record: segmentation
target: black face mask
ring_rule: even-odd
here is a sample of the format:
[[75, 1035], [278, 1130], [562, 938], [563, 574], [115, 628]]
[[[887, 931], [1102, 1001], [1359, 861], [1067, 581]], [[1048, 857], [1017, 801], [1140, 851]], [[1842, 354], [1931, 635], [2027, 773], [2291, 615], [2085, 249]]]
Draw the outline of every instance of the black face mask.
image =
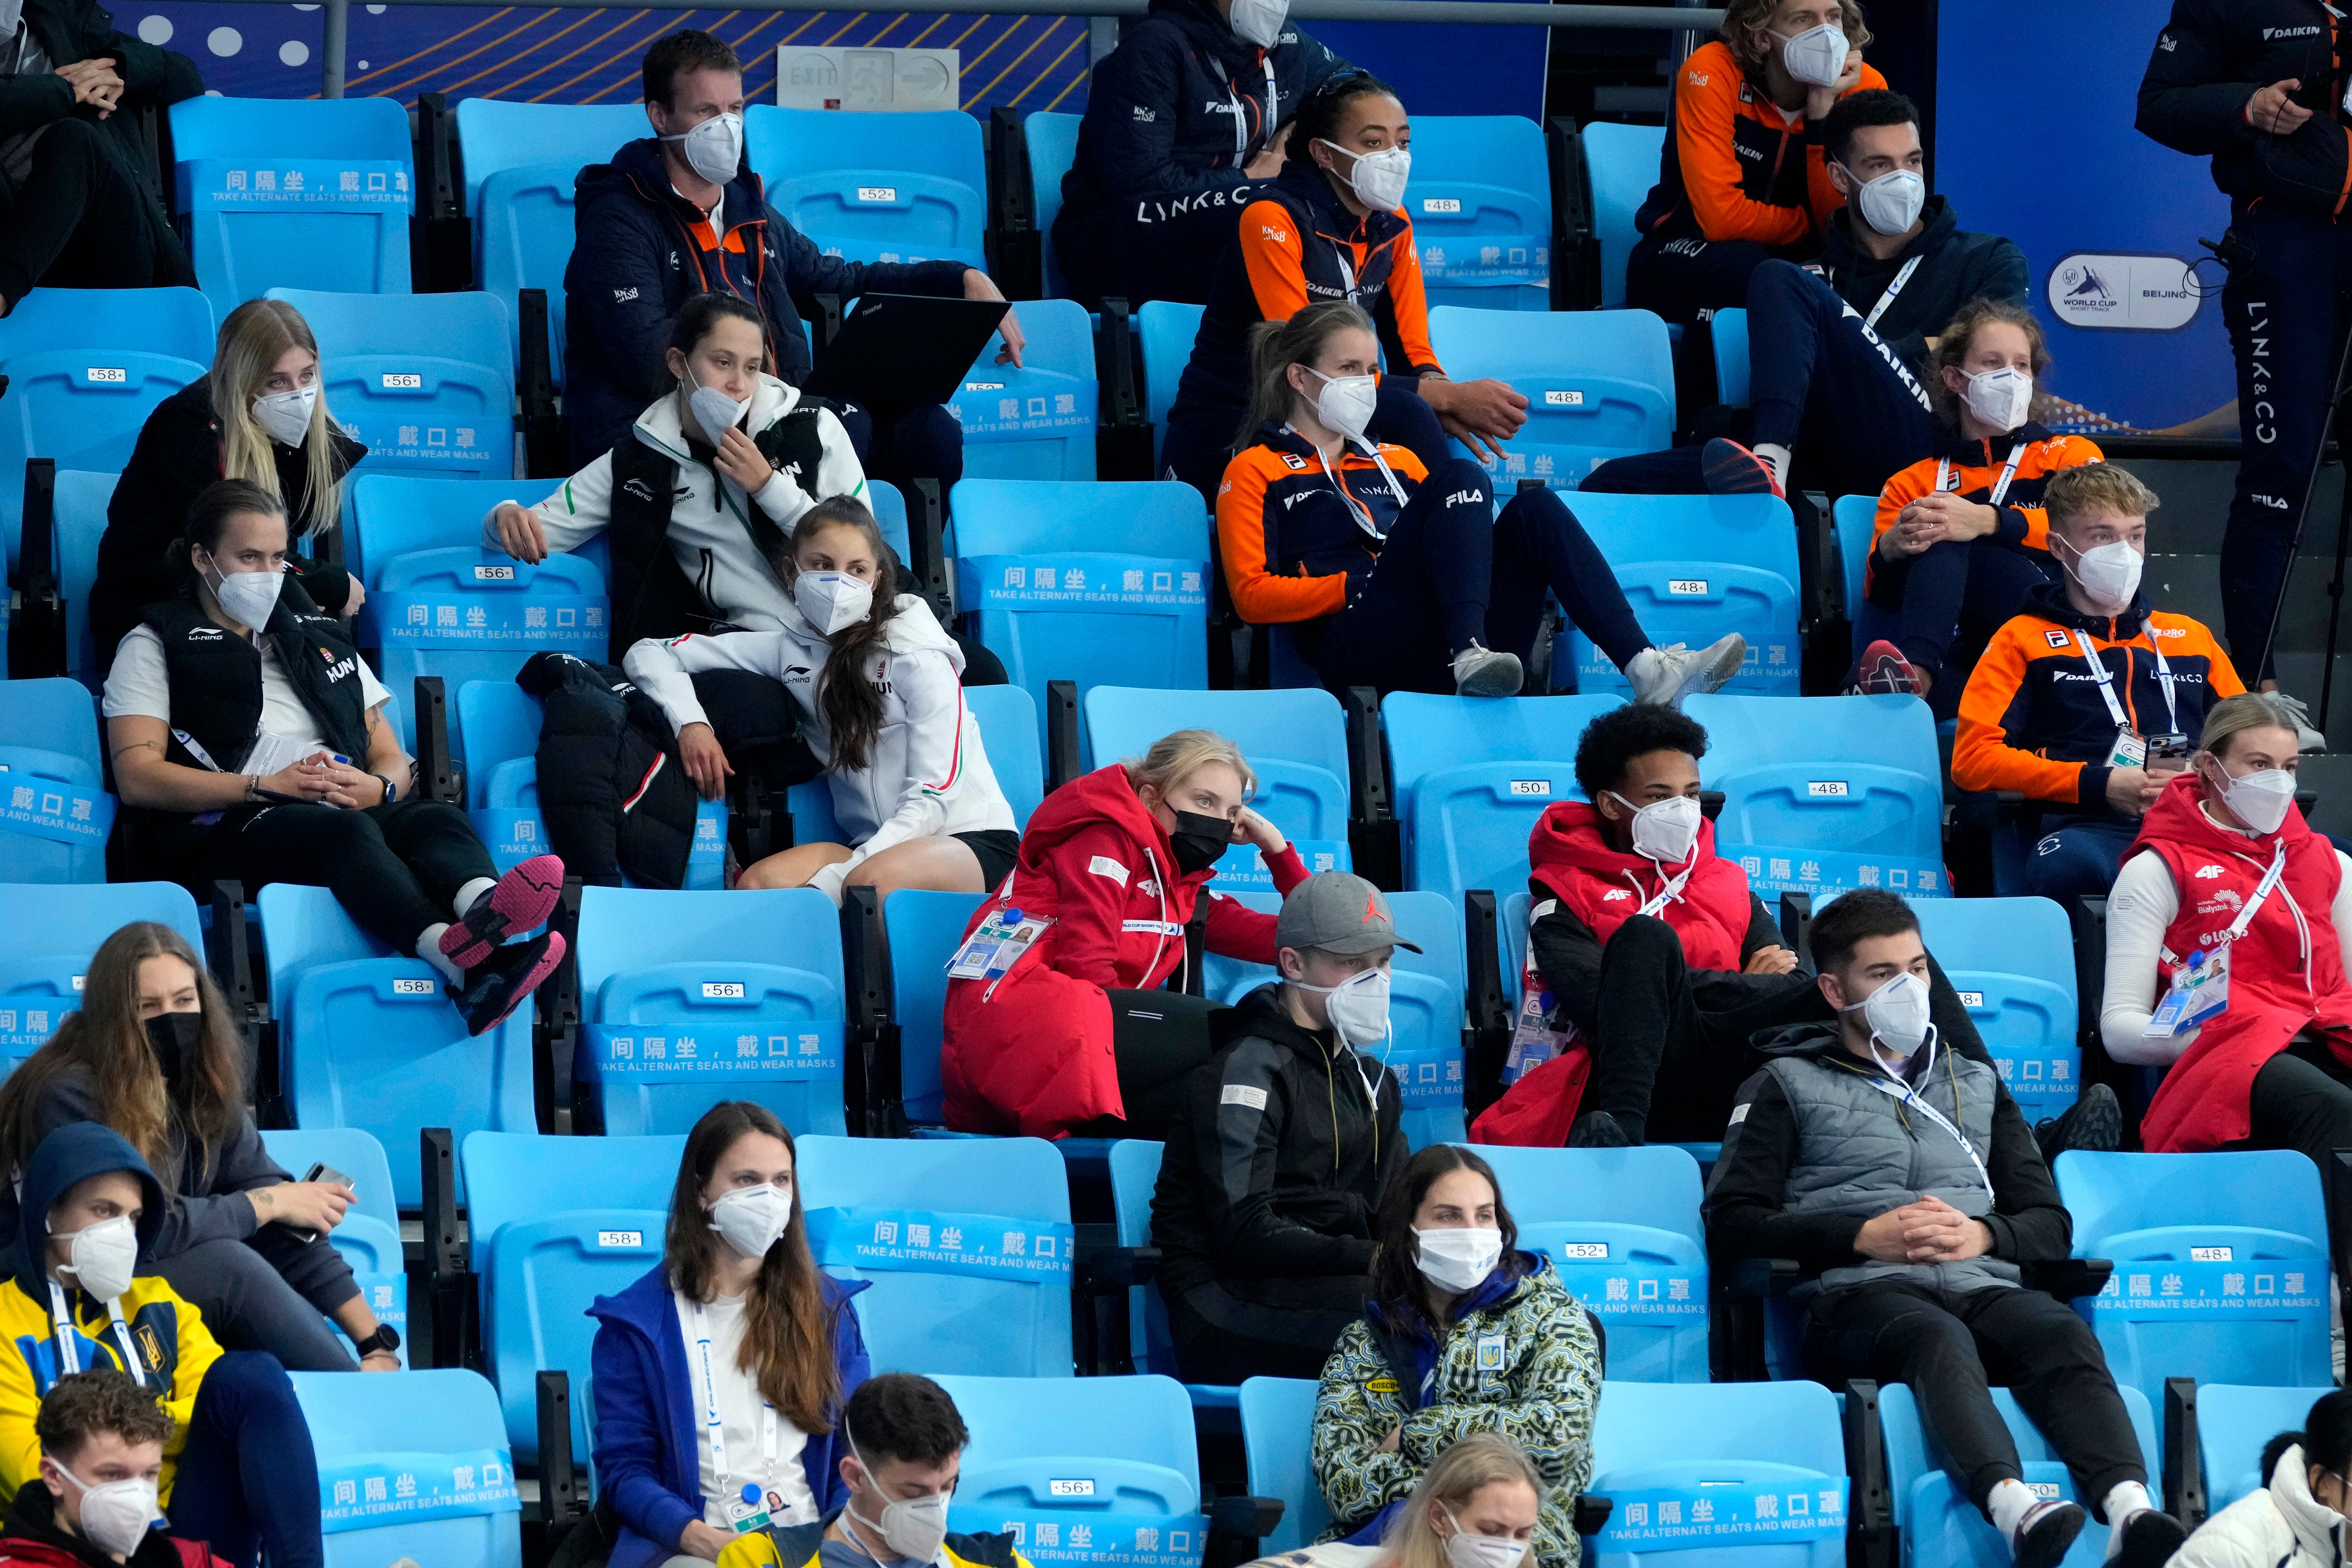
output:
[[1223, 818], [1177, 810], [1175, 828], [1170, 833], [1172, 852], [1180, 871], [1189, 876], [1213, 865], [1232, 843], [1232, 823]]
[[145, 1020], [147, 1037], [167, 1086], [175, 1087], [196, 1052], [204, 1034], [204, 1015], [200, 1012], [167, 1012]]

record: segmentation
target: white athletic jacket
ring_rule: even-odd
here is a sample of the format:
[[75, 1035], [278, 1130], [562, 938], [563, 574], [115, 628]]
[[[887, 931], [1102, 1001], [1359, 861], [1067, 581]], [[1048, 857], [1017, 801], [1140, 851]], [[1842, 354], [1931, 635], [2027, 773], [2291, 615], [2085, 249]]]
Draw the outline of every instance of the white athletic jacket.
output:
[[[743, 509], [753, 503], [785, 533], [820, 498], [865, 495], [865, 477], [846, 432], [830, 409], [818, 415], [823, 455], [812, 490], [804, 479], [778, 472], [751, 499], [737, 483], [688, 456], [677, 395], [667, 394], [644, 411], [632, 428], [632, 437], [677, 460], [681, 493], [674, 499], [667, 538], [677, 563], [716, 616], [737, 626], [771, 631], [782, 626], [791, 598], [751, 538]], [[607, 526], [613, 482], [609, 451], [562, 484], [559, 489], [534, 506], [551, 552], [571, 552]], [[758, 380], [747, 428], [753, 434], [765, 430], [798, 404], [798, 389], [762, 373]], [[481, 536], [486, 549], [503, 549], [492, 513], [485, 517]]]
[[[823, 872], [814, 882], [838, 903], [843, 879], [862, 859], [908, 838], [1015, 827], [984, 752], [977, 721], [961, 699], [962, 652], [918, 595], [901, 595], [871, 674], [884, 694], [884, 721], [863, 772], [828, 771], [835, 814], [855, 852], [850, 860]], [[638, 641], [625, 657], [624, 671], [658, 702], [675, 729], [707, 720], [689, 679], [696, 671], [745, 669], [782, 682], [807, 720], [803, 733], [817, 759], [831, 767], [831, 742], [815, 692], [832, 648], [787, 596], [782, 602], [784, 629]]]
[[2254, 1491], [2229, 1506], [2196, 1531], [2170, 1561], [2169, 1568], [2343, 1568], [2347, 1519], [2314, 1499], [2307, 1487], [2307, 1465], [2300, 1447], [2290, 1447], [2280, 1458], [2265, 1489]]

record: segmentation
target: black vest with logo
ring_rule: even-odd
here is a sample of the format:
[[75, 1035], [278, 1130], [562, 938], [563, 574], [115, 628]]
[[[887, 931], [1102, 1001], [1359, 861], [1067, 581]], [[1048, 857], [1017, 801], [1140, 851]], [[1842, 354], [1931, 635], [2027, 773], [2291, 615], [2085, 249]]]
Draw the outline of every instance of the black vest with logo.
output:
[[[608, 531], [613, 570], [611, 652], [616, 664], [636, 640], [711, 632], [719, 626], [715, 612], [678, 563], [667, 540], [674, 503], [686, 493], [676, 458], [637, 438], [633, 428], [613, 449]], [[751, 439], [772, 468], [794, 479], [811, 492], [824, 456], [819, 410], [829, 405], [817, 399], [805, 398]], [[785, 535], [747, 498], [748, 533], [762, 559], [772, 562], [785, 545]], [[691, 442], [688, 449], [708, 466], [707, 447]], [[714, 472], [714, 485], [725, 484]]]
[[[255, 642], [220, 627], [190, 600], [174, 598], [146, 607], [142, 618], [163, 639], [170, 691], [171, 727], [193, 737], [222, 771], [237, 771], [259, 735], [264, 702], [261, 654]], [[267, 629], [282, 668], [329, 747], [359, 763], [368, 755], [368, 737], [359, 652], [334, 617], [296, 613], [281, 602], [274, 608]], [[170, 761], [193, 767], [205, 765], [174, 738], [167, 753]]]

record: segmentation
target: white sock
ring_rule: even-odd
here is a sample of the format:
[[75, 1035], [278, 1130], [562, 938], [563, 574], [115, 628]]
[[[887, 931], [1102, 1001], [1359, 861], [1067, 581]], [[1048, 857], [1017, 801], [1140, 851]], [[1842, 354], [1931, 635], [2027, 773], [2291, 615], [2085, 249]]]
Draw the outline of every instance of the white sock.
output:
[[420, 936], [415, 945], [415, 955], [436, 968], [454, 984], [463, 984], [464, 973], [446, 954], [442, 952], [438, 944], [442, 935], [449, 927], [449, 922], [439, 922], [427, 927]]
[[1751, 447], [1752, 452], [1770, 468], [1776, 483], [1785, 490], [1789, 468], [1792, 455], [1790, 447], [1776, 443], [1758, 443]]
[[1986, 1508], [2003, 1540], [2014, 1548], [2017, 1530], [2025, 1516], [2041, 1500], [2019, 1479], [2003, 1479], [1996, 1484], [1987, 1500]]
[[2103, 1510], [2109, 1523], [2110, 1532], [2105, 1559], [2111, 1563], [2119, 1555], [2125, 1531], [2133, 1518], [2154, 1506], [2143, 1483], [2126, 1480], [2114, 1486], [2104, 1500]]
[[457, 919], [463, 919], [471, 910], [476, 902], [496, 887], [496, 879], [488, 878], [477, 878], [467, 882], [457, 890], [453, 900], [453, 910]]

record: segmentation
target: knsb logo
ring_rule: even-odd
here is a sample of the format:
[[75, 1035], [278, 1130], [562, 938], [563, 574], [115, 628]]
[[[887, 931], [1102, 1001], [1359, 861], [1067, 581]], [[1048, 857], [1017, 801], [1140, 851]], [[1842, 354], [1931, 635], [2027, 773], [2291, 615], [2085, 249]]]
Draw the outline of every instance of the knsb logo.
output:
[[2052, 269], [2045, 287], [2049, 304], [2060, 319], [2075, 327], [2151, 331], [2175, 331], [2189, 324], [2196, 316], [2202, 302], [2189, 276], [2189, 264], [2183, 258], [2168, 255], [2076, 253], [2063, 258]]

